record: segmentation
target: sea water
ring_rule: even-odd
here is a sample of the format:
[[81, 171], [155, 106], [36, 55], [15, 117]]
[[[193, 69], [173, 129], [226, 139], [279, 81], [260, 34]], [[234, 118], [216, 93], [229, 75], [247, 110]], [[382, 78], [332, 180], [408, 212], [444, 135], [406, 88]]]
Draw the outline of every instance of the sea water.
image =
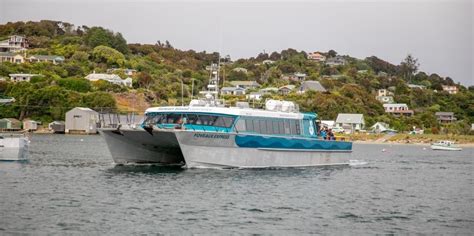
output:
[[101, 136], [33, 135], [30, 147], [30, 160], [26, 162], [0, 162], [0, 234], [11, 233], [42, 234], [102, 234], [110, 235], [147, 234], [314, 234], [384, 234], [388, 233], [405, 234], [417, 233], [430, 234], [470, 234], [474, 232], [474, 212], [473, 149], [466, 148], [460, 152], [431, 151], [427, 146], [409, 145], [380, 145], [354, 144], [351, 166], [342, 168], [310, 168], [253, 170], [237, 169], [229, 170], [168, 168], [146, 165], [115, 166]]

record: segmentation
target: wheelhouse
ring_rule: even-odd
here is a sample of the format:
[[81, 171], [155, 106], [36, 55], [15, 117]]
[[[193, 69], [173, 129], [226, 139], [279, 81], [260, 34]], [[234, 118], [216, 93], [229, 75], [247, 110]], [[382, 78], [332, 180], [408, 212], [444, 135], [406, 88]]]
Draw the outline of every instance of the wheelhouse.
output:
[[155, 127], [161, 129], [181, 129], [197, 131], [236, 133], [256, 134], [282, 136], [295, 136], [312, 137], [316, 138], [318, 127], [316, 121], [317, 115], [314, 113], [303, 113], [302, 118], [276, 117], [258, 116], [250, 114], [244, 115], [228, 114], [201, 112], [165, 111], [149, 112], [145, 113], [146, 118], [141, 127]]

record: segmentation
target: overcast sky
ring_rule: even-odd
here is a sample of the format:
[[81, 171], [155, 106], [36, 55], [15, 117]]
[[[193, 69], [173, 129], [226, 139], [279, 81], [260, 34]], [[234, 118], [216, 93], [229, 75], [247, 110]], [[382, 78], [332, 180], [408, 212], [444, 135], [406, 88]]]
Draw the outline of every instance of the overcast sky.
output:
[[46, 19], [66, 21], [77, 25], [100, 26], [122, 33], [129, 43], [154, 43], [158, 40], [169, 40], [174, 47], [182, 49], [193, 49], [197, 51], [219, 51], [223, 54], [230, 54], [233, 59], [252, 57], [263, 51], [270, 52], [290, 48], [307, 51], [326, 51], [332, 48], [340, 54], [363, 58], [374, 55], [398, 65], [409, 52], [419, 59], [421, 70], [431, 73], [437, 73], [443, 77], [448, 76], [465, 85], [474, 85], [473, 58], [474, 25], [473, 21], [474, 5], [472, 0], [436, 0], [364, 1], [350, 0], [324, 1], [320, 0], [291, 2], [287, 1], [261, 1], [257, 3], [249, 1], [222, 1], [218, 2], [200, 1], [181, 1], [125, 0], [119, 1], [101, 0], [0, 0], [0, 23]]

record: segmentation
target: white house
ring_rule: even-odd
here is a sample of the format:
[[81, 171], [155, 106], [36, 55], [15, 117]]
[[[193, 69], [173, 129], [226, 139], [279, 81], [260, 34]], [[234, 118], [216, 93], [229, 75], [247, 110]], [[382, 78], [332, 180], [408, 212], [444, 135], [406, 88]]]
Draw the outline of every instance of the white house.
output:
[[94, 73], [87, 75], [85, 78], [90, 81], [93, 82], [100, 80], [103, 80], [113, 84], [129, 86], [128, 83], [131, 87], [130, 79], [131, 81], [131, 77], [129, 80], [122, 80], [118, 75], [114, 74], [109, 74], [95, 73], [94, 71]]
[[386, 113], [389, 113], [397, 117], [402, 116], [412, 116], [414, 113], [414, 111], [409, 109], [406, 103], [395, 103], [393, 104], [383, 104], [384, 109]]
[[346, 59], [345, 61], [344, 57], [338, 55], [338, 56], [333, 57], [329, 58], [326, 60], [326, 64], [330, 66], [334, 66], [345, 65], [346, 63]]
[[426, 89], [426, 86], [422, 85], [411, 84], [407, 84], [408, 87], [412, 89]]
[[249, 100], [255, 100], [259, 101], [263, 98], [261, 97], [266, 93], [260, 92], [251, 92], [250, 94], [246, 95], [246, 98]]
[[25, 58], [23, 55], [17, 53], [7, 52], [0, 52], [0, 63], [3, 62], [7, 62], [20, 64], [25, 62], [26, 59]]
[[295, 85], [286, 85], [279, 88], [279, 93], [283, 95], [287, 95], [288, 94], [293, 90], [295, 89]]
[[246, 89], [239, 87], [225, 87], [221, 88], [221, 94], [224, 95], [245, 95], [246, 93]]
[[279, 91], [279, 89], [275, 87], [267, 87], [269, 88], [264, 88], [259, 90], [260, 92], [265, 93], [273, 93], [273, 92], [275, 93]]
[[340, 127], [344, 129], [346, 133], [352, 133], [356, 131], [364, 129], [365, 123], [363, 116], [363, 114], [362, 114], [361, 114], [340, 113], [337, 117], [335, 124], [335, 127]]
[[456, 94], [458, 92], [458, 88], [455, 86], [450, 86], [442, 85], [442, 89], [450, 94]]
[[27, 38], [22, 36], [17, 35], [13, 35], [9, 37], [9, 39], [2, 41], [0, 41], [0, 52], [14, 52], [23, 51], [27, 49], [29, 45], [28, 42]]
[[232, 81], [229, 83], [233, 86], [238, 87], [245, 89], [249, 89], [256, 88], [260, 86], [260, 84], [255, 81]]
[[392, 96], [394, 95], [393, 92], [392, 92], [387, 89], [378, 89], [377, 92], [377, 96]]
[[31, 78], [37, 76], [41, 76], [38, 74], [26, 74], [21, 73], [17, 74], [9, 74], [11, 82], [30, 82]]
[[28, 59], [28, 61], [32, 63], [37, 62], [49, 62], [55, 64], [63, 63], [65, 60], [66, 59], [62, 56], [52, 55], [31, 55]]

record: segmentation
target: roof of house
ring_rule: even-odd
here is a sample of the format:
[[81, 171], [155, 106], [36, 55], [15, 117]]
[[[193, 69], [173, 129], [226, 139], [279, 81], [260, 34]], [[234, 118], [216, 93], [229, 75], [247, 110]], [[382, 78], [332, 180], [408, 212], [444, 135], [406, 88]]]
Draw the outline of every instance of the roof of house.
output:
[[12, 123], [21, 123], [18, 119], [12, 118], [2, 118], [4, 119], [0, 119], [0, 120], [4, 120], [8, 121]]
[[94, 73], [87, 75], [85, 78], [89, 80], [122, 80], [118, 75], [114, 74], [109, 74], [97, 73]]
[[239, 90], [240, 91], [244, 91], [245, 89], [238, 87], [224, 87], [220, 89], [222, 90], [220, 91], [235, 91]]
[[31, 74], [20, 73], [16, 74], [9, 74], [10, 77], [15, 77], [19, 76], [23, 77], [27, 77], [40, 76], [39, 74]]
[[300, 88], [300, 91], [305, 91], [312, 90], [317, 91], [324, 92], [327, 90], [319, 83], [321, 82], [315, 81], [303, 81]]
[[295, 85], [286, 85], [281, 87], [280, 86], [279, 90], [286, 89], [293, 90], [295, 87]]
[[454, 112], [437, 112], [436, 111], [435, 116], [453, 116], [454, 114]]
[[383, 107], [399, 107], [403, 106], [404, 107], [408, 107], [407, 104], [403, 103], [390, 103], [388, 104], [383, 104]]
[[270, 87], [266, 88], [260, 89], [260, 92], [273, 92], [274, 90], [274, 92], [278, 91], [278, 88], [274, 87]]
[[244, 86], [260, 86], [260, 84], [255, 81], [232, 81], [229, 83], [235, 86], [243, 85]]
[[363, 114], [355, 114], [345, 113], [341, 113], [337, 115], [336, 123], [348, 123], [357, 124], [364, 123]]
[[21, 57], [21, 54], [9, 52], [0, 52], [0, 56], [3, 57], [12, 57], [16, 55], [20, 55]]
[[69, 112], [73, 110], [80, 110], [86, 112], [93, 113], [97, 113], [97, 112], [89, 108], [81, 107], [76, 107], [68, 111]]
[[62, 61], [66, 59], [62, 56], [54, 55], [31, 55], [30, 58], [35, 58], [39, 60], [62, 60]]

